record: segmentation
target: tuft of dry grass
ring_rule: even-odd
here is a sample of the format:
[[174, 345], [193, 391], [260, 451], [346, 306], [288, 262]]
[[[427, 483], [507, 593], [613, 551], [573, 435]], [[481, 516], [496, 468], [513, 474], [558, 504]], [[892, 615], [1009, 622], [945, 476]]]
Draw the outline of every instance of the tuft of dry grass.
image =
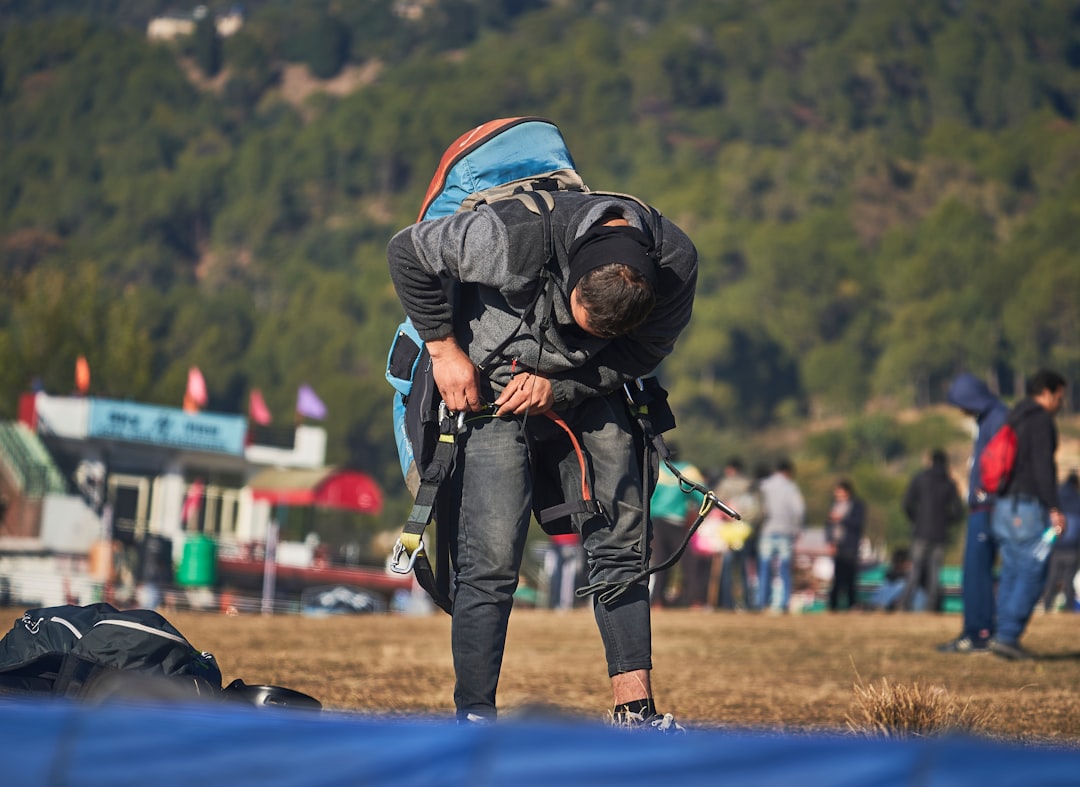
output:
[[882, 678], [880, 684], [865, 684], [860, 680], [854, 687], [856, 711], [846, 717], [847, 728], [853, 733], [867, 737], [881, 737], [901, 739], [953, 733], [984, 733], [994, 719], [991, 711], [973, 707], [971, 701], [960, 702], [942, 687], [921, 685], [917, 682], [910, 684], [890, 684], [887, 678]]

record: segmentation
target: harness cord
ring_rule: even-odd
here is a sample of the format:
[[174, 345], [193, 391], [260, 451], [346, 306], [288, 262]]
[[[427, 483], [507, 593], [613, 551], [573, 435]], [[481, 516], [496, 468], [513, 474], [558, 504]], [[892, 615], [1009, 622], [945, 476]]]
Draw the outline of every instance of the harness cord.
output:
[[604, 604], [610, 604], [622, 597], [632, 586], [653, 574], [670, 568], [681, 558], [694, 534], [711, 510], [719, 504], [726, 508], [711, 491], [707, 491], [695, 521], [691, 524], [683, 541], [671, 557], [660, 564], [646, 569], [627, 579], [617, 582], [604, 581], [593, 583], [578, 589], [575, 594], [580, 597], [596, 594], [597, 601]]
[[566, 432], [571, 442], [578, 460], [581, 477], [581, 491], [583, 499], [587, 501], [591, 501], [592, 497], [587, 480], [585, 459], [583, 450], [575, 435], [565, 420], [553, 411], [549, 410], [543, 414], [551, 420]]
[[676, 476], [683, 492], [688, 494], [695, 490], [704, 496], [696, 518], [689, 527], [681, 544], [669, 558], [658, 565], [650, 567], [625, 580], [617, 582], [604, 581], [593, 583], [578, 589], [575, 594], [580, 597], [596, 594], [597, 601], [604, 604], [612, 603], [621, 597], [635, 584], [655, 573], [668, 569], [680, 560], [695, 533], [712, 509], [717, 508], [733, 519], [740, 520], [741, 515], [718, 498], [713, 491], [683, 475], [670, 459], [670, 453], [659, 434], [652, 437], [654, 447], [668, 469]]

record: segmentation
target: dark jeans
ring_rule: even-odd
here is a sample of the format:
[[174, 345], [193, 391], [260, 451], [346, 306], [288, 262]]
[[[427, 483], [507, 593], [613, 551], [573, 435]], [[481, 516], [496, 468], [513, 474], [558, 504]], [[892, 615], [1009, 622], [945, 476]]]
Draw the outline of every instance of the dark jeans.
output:
[[554, 609], [572, 609], [577, 603], [576, 590], [582, 577], [582, 570], [585, 560], [585, 554], [579, 542], [571, 544], [551, 544], [545, 558], [545, 568], [548, 578], [548, 607]]
[[1056, 549], [1050, 554], [1048, 574], [1043, 596], [1044, 609], [1048, 612], [1052, 610], [1059, 589], [1065, 595], [1065, 612], [1075, 612], [1076, 596], [1074, 582], [1078, 567], [1078, 549], [1074, 546], [1068, 549]]
[[962, 572], [963, 630], [963, 634], [976, 641], [984, 641], [994, 634], [996, 624], [994, 581], [994, 566], [997, 555], [997, 543], [991, 528], [991, 506], [972, 508], [968, 518]]
[[[835, 611], [842, 608], [853, 609], [856, 605], [857, 556], [843, 555], [836, 555], [834, 559], [834, 575], [829, 597], [829, 609]], [[845, 597], [846, 603], [843, 608], [839, 605], [841, 597]]]
[[[742, 604], [744, 608], [751, 610], [756, 609], [756, 600], [751, 591], [749, 580], [750, 563], [753, 559], [752, 551], [754, 546], [746, 543], [741, 550], [729, 549], [723, 556], [722, 571], [720, 581], [720, 606], [725, 609], [735, 609], [737, 604]], [[735, 582], [738, 582], [739, 594], [735, 592]]]
[[[719, 573], [721, 556], [716, 555], [696, 553], [692, 549], [688, 549], [681, 558], [680, 562], [682, 566], [685, 583], [679, 600], [682, 605], [697, 607], [701, 606], [710, 607], [715, 606], [716, 598], [712, 597], [710, 585], [712, 581], [714, 572]], [[655, 586], [652, 595], [655, 606], [657, 596]], [[655, 551], [652, 562], [656, 562]], [[654, 528], [658, 525], [654, 519]], [[654, 536], [654, 549], [656, 544]]]
[[[651, 565], [659, 565], [674, 555], [686, 537], [687, 527], [683, 520], [674, 520], [656, 517], [652, 522]], [[690, 589], [688, 585], [686, 573], [686, 555], [682, 558], [683, 568], [683, 585], [673, 593], [669, 593], [669, 588], [679, 564], [653, 574], [651, 598], [653, 604], [659, 606], [683, 606], [690, 601]]]
[[[464, 438], [447, 492], [460, 501], [455, 539], [451, 539], [451, 554], [456, 572], [451, 637], [456, 680], [454, 697], [459, 717], [470, 715], [493, 719], [496, 715], [496, 692], [505, 647], [506, 631], [531, 516], [532, 482], [525, 428], [536, 442], [537, 460], [558, 463], [559, 475], [569, 500], [579, 499], [582, 487], [578, 462], [565, 433], [544, 416], [532, 415], [523, 427], [521, 418], [475, 418]], [[648, 560], [648, 536], [642, 479], [626, 408], [618, 396], [590, 399], [562, 415], [581, 443], [590, 469], [593, 495], [603, 505], [606, 515], [574, 514], [573, 519], [588, 557], [590, 582], [626, 580], [644, 569]], [[609, 675], [651, 668], [651, 630], [647, 582], [641, 581], [611, 605], [594, 603], [594, 612], [605, 649]]]
[[998, 614], [997, 639], [1006, 644], [1016, 644], [1023, 633], [1045, 585], [1048, 560], [1037, 558], [1035, 551], [1044, 531], [1049, 525], [1049, 516], [1047, 508], [1035, 499], [1011, 497], [999, 499], [995, 505], [992, 517], [992, 529], [1000, 547], [1001, 568], [997, 602]]
[[915, 538], [911, 547], [911, 568], [903, 594], [896, 604], [900, 610], [911, 609], [916, 588], [922, 587], [926, 593], [927, 610], [932, 612], [938, 609], [940, 598], [940, 574], [944, 561], [945, 545], [932, 543], [924, 539]]

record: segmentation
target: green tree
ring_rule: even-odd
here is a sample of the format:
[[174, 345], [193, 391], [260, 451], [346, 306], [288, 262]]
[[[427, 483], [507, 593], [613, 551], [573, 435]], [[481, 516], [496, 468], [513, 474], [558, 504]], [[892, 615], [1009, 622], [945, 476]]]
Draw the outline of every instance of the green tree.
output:
[[317, 18], [306, 33], [305, 59], [313, 75], [321, 79], [330, 79], [338, 74], [348, 59], [350, 46], [348, 29], [334, 15], [324, 14]]

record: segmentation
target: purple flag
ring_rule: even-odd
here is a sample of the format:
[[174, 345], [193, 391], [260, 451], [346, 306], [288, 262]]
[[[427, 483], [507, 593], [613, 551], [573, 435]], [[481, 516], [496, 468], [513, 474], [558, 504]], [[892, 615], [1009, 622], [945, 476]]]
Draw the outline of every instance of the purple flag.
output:
[[321, 420], [325, 418], [328, 413], [324, 404], [310, 386], [306, 384], [302, 384], [298, 390], [296, 412], [300, 415], [314, 419]]

